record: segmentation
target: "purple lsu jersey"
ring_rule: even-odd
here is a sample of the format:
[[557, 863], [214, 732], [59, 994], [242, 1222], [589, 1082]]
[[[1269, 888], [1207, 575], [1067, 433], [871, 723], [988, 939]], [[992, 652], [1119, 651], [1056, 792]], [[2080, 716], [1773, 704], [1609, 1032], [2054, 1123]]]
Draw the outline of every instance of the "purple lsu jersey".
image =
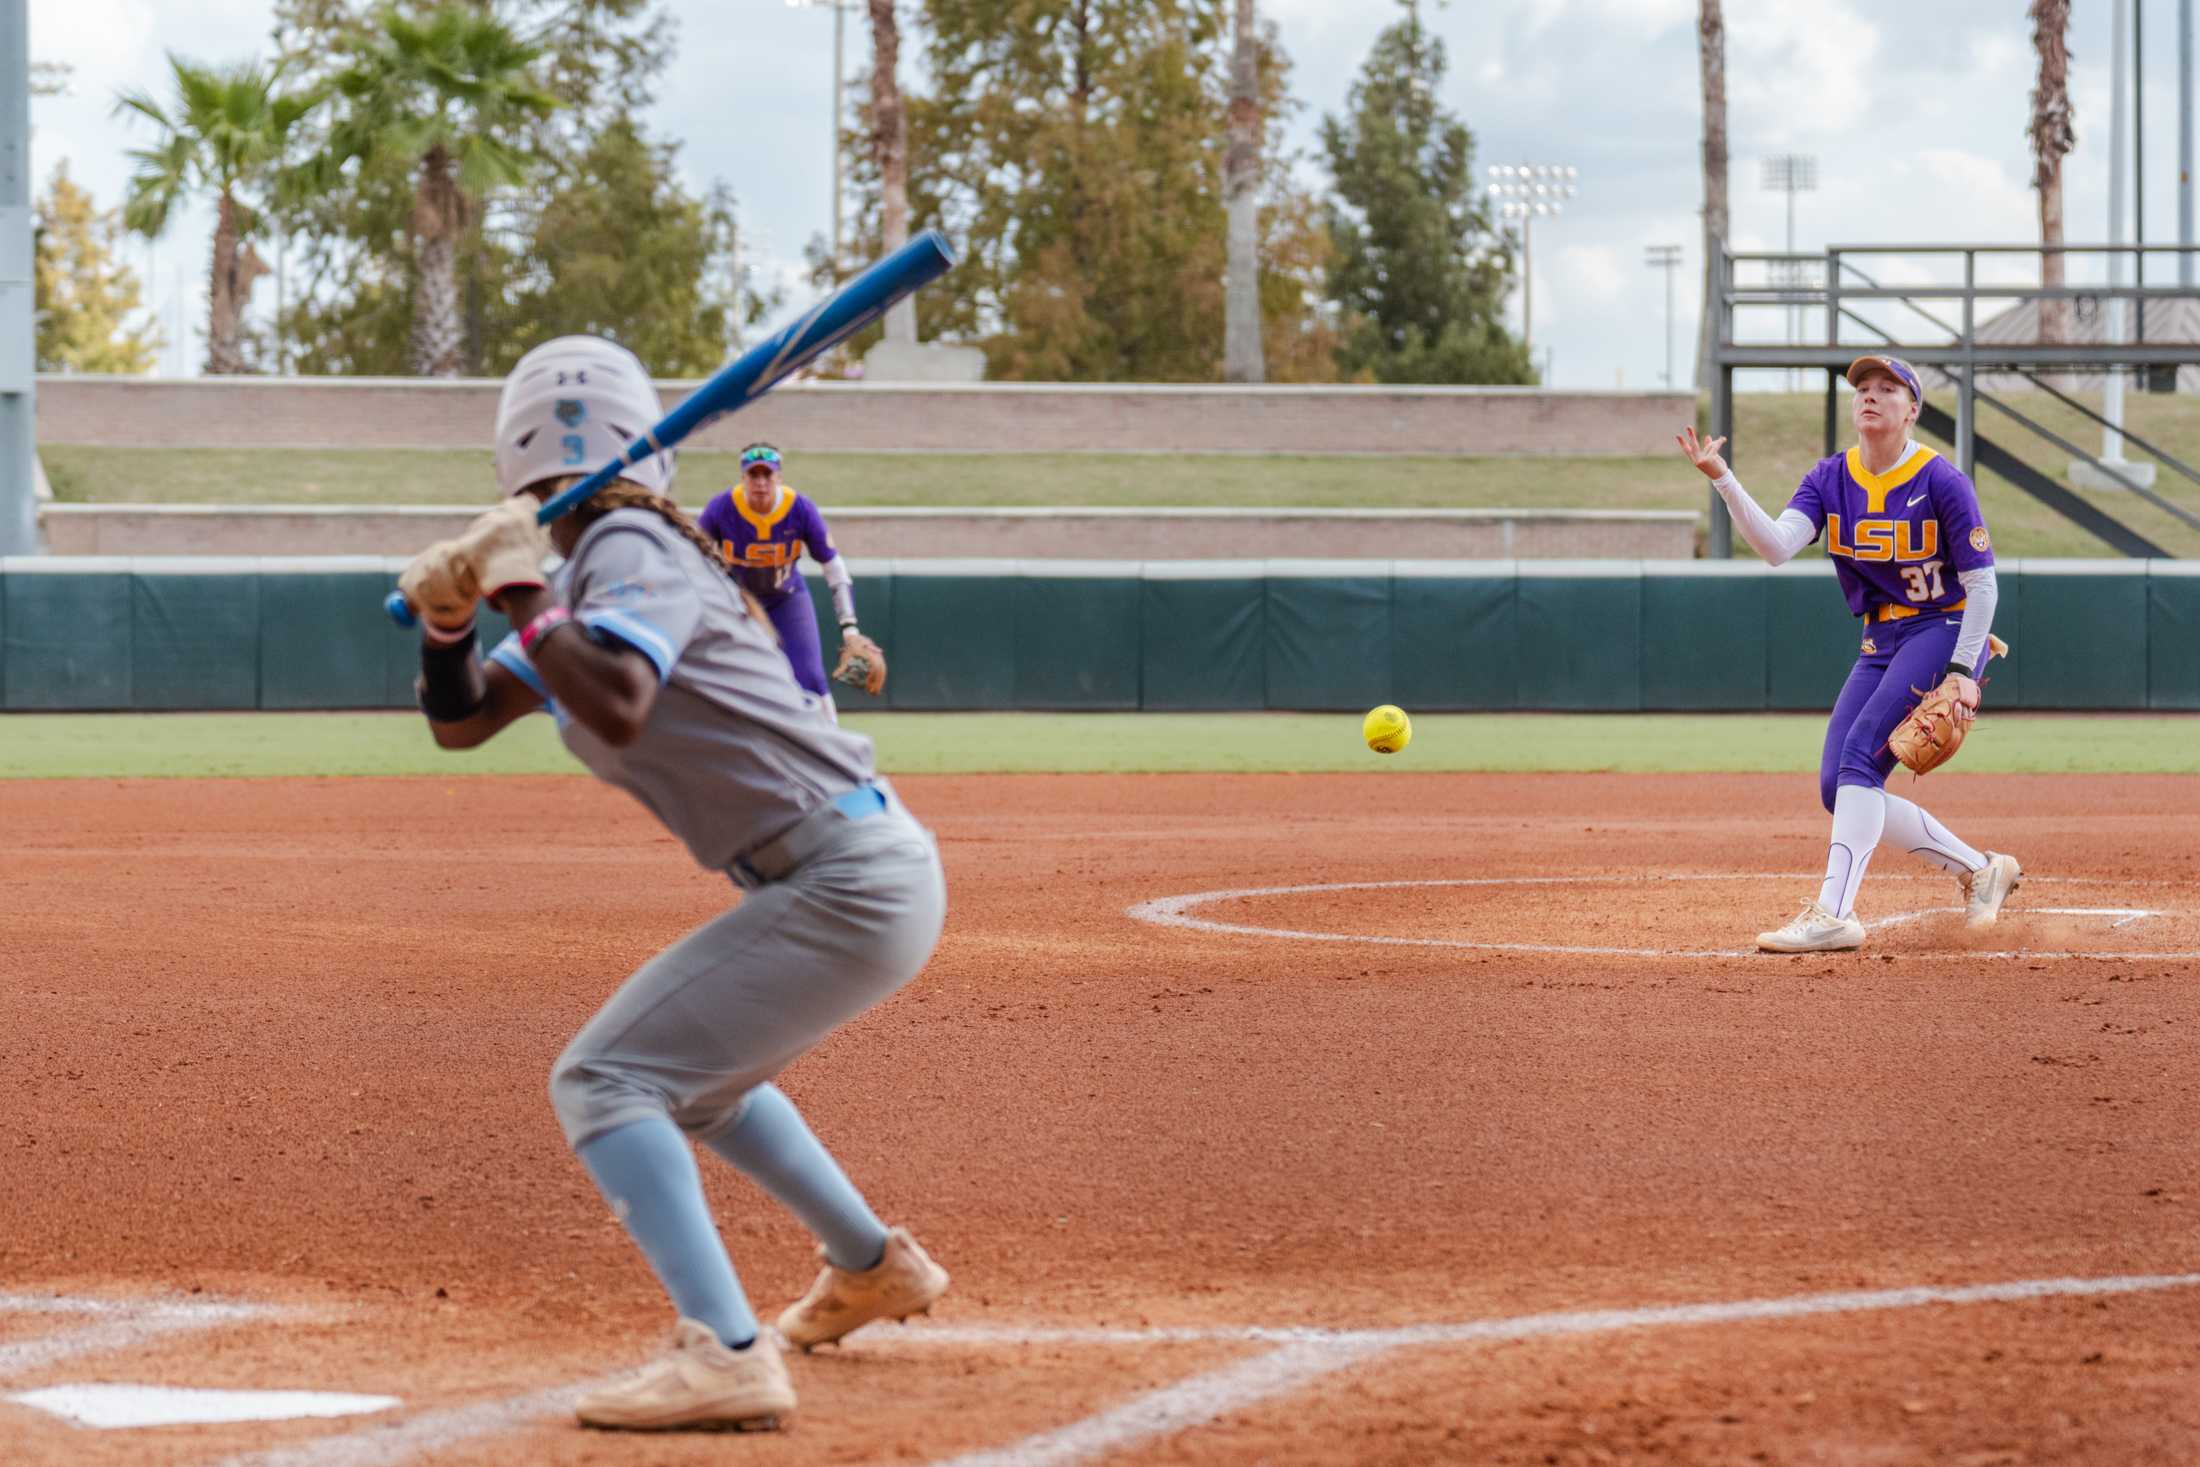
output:
[[710, 500], [699, 517], [699, 527], [720, 546], [736, 579], [752, 594], [767, 603], [790, 594], [798, 587], [797, 561], [805, 550], [822, 565], [838, 556], [817, 506], [784, 484], [772, 509], [761, 515], [752, 510], [740, 488], [721, 492]]
[[1994, 558], [1974, 486], [1958, 469], [1930, 449], [1920, 446], [1887, 473], [1874, 475], [1865, 468], [1859, 448], [1823, 460], [1807, 473], [1787, 506], [1805, 514], [1820, 531], [1852, 614], [1863, 615], [1879, 604], [1918, 610], [1953, 610], [1965, 599], [1957, 574], [1992, 565]]

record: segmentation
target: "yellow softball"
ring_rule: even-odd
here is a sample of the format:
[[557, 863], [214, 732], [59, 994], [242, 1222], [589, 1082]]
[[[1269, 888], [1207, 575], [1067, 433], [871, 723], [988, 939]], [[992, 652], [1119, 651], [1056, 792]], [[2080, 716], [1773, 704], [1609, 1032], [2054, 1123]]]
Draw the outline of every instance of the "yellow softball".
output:
[[1369, 748], [1377, 753], [1390, 754], [1404, 750], [1410, 742], [1412, 734], [1410, 719], [1402, 709], [1394, 705], [1381, 705], [1369, 711], [1363, 721], [1363, 736]]

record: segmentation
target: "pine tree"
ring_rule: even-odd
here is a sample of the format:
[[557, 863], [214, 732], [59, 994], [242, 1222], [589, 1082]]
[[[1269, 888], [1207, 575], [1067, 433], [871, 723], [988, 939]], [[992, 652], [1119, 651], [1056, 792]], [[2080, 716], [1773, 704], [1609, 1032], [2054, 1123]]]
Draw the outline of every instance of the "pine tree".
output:
[[117, 210], [98, 211], [90, 194], [69, 179], [66, 161], [58, 164], [36, 211], [35, 276], [37, 321], [35, 362], [39, 371], [138, 374], [151, 371], [162, 343], [151, 324], [128, 325], [128, 318], [142, 307], [141, 288], [135, 273], [116, 257], [125, 232]]
[[1514, 274], [1510, 241], [1494, 228], [1486, 197], [1473, 187], [1473, 138], [1466, 125], [1436, 101], [1446, 65], [1444, 46], [1422, 25], [1415, 0], [1403, 0], [1406, 16], [1382, 31], [1350, 92], [1345, 117], [1324, 117], [1320, 137], [1336, 190], [1327, 215], [1335, 252], [1328, 278], [1330, 295], [1348, 315], [1340, 363], [1347, 375], [1365, 375], [1382, 382], [1525, 383], [1535, 379], [1525, 348], [1503, 325], [1502, 308]]

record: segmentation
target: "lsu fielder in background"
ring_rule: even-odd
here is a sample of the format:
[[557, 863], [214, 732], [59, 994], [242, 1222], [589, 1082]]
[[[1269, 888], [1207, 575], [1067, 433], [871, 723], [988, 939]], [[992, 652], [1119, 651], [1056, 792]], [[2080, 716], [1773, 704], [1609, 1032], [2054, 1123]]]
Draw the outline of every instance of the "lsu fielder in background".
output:
[[734, 577], [761, 603], [779, 635], [798, 684], [834, 708], [810, 600], [796, 564], [805, 550], [821, 565], [834, 605], [846, 659], [849, 649], [864, 659], [869, 676], [864, 685], [874, 695], [883, 690], [886, 667], [882, 651], [857, 628], [852, 577], [816, 504], [781, 480], [782, 456], [772, 444], [754, 443], [741, 452], [742, 484], [712, 497], [697, 519], [704, 533], [719, 544]]
[[1771, 565], [1781, 565], [1823, 534], [1849, 609], [1863, 621], [1862, 649], [1829, 718], [1821, 759], [1820, 794], [1834, 821], [1821, 889], [1791, 922], [1759, 936], [1758, 947], [1775, 953], [1844, 950], [1862, 946], [1866, 930], [1854, 914], [1855, 897], [1873, 853], [1884, 839], [1958, 876], [1970, 926], [1992, 924], [2022, 875], [2015, 858], [1969, 847], [1919, 806], [1884, 789], [1895, 760], [1887, 739], [1928, 690], [1952, 682], [1962, 718], [1975, 717], [1997, 594], [1993, 554], [1974, 486], [1956, 467], [1909, 437], [1923, 402], [1920, 379], [1906, 362], [1887, 356], [1865, 356], [1848, 368], [1858, 445], [1811, 468], [1777, 520], [1765, 515], [1718, 454], [1726, 439], [1699, 440], [1692, 426], [1678, 435], [1682, 449], [1727, 503], [1738, 533]]
[[[871, 740], [838, 728], [794, 679], [769, 626], [723, 569], [715, 548], [668, 499], [670, 454], [636, 465], [618, 482], [544, 533], [534, 522], [539, 500], [618, 452], [661, 414], [642, 364], [626, 349], [593, 337], [566, 337], [529, 351], [504, 384], [496, 421], [495, 465], [506, 499], [461, 535], [416, 557], [400, 584], [423, 620], [420, 702], [439, 745], [476, 746], [531, 710], [549, 709], [569, 749], [600, 778], [635, 795], [707, 869], [725, 872], [747, 895], [641, 966], [574, 1038], [551, 1070], [550, 1098], [568, 1141], [668, 1293], [679, 1315], [670, 1350], [634, 1378], [590, 1394], [576, 1408], [584, 1424], [638, 1429], [776, 1424], [796, 1403], [776, 1342], [761, 1333], [706, 1205], [691, 1140], [715, 1151], [789, 1209], [819, 1238], [825, 1266], [812, 1290], [778, 1317], [779, 1332], [802, 1348], [837, 1339], [872, 1319], [923, 1311], [946, 1290], [947, 1275], [904, 1230], [883, 1225], [770, 1078], [836, 1027], [899, 989], [921, 969], [942, 930], [946, 895], [935, 843], [874, 772]], [[477, 597], [492, 598], [519, 628], [482, 661], [473, 624]], [[565, 561], [547, 578], [541, 568], [553, 545]]]

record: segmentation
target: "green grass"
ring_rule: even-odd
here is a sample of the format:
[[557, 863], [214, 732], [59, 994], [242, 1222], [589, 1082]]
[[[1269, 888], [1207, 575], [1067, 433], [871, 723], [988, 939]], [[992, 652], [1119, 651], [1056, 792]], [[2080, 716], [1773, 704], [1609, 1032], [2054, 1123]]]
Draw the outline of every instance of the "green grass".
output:
[[[1413, 744], [1400, 756], [1377, 756], [1361, 746], [1357, 714], [936, 714], [896, 713], [851, 717], [849, 723], [877, 740], [880, 767], [890, 774], [1021, 772], [1808, 772], [1816, 768], [1823, 721], [1820, 715], [1426, 715], [1416, 719]], [[435, 749], [417, 715], [394, 712], [347, 714], [8, 715], [0, 718], [0, 778], [539, 774], [583, 772], [558, 743], [549, 719], [527, 719], [482, 749], [454, 754]], [[1960, 773], [2200, 773], [2200, 716], [1992, 715], [1960, 755]]]
[[[827, 506], [1051, 505], [1288, 507], [1705, 509], [1705, 482], [1675, 455], [1644, 458], [1519, 457], [1491, 458], [1094, 454], [898, 455], [803, 453], [791, 462], [790, 480]], [[494, 481], [487, 451], [175, 450], [44, 445], [41, 450], [58, 499], [70, 502], [297, 504], [485, 503]], [[1822, 395], [1745, 394], [1738, 399], [1736, 468], [1763, 505], [1775, 510], [1822, 451]], [[2006, 556], [2096, 556], [2111, 551], [1994, 475], [1980, 485], [1999, 552]], [[2200, 464], [2200, 401], [2173, 395], [2134, 394], [2127, 399], [2127, 426], [2188, 463]], [[2200, 556], [2200, 533], [2125, 493], [2085, 496], [2180, 557]], [[738, 476], [734, 454], [691, 452], [682, 455], [681, 495], [693, 507]], [[1982, 410], [1980, 431], [2060, 476], [2068, 457], [1990, 410]], [[2097, 446], [2100, 431], [2038, 393], [2011, 399], [2070, 441]], [[2165, 471], [2157, 492], [2200, 512], [2200, 489]], [[1849, 441], [1843, 396], [1840, 443]]]

